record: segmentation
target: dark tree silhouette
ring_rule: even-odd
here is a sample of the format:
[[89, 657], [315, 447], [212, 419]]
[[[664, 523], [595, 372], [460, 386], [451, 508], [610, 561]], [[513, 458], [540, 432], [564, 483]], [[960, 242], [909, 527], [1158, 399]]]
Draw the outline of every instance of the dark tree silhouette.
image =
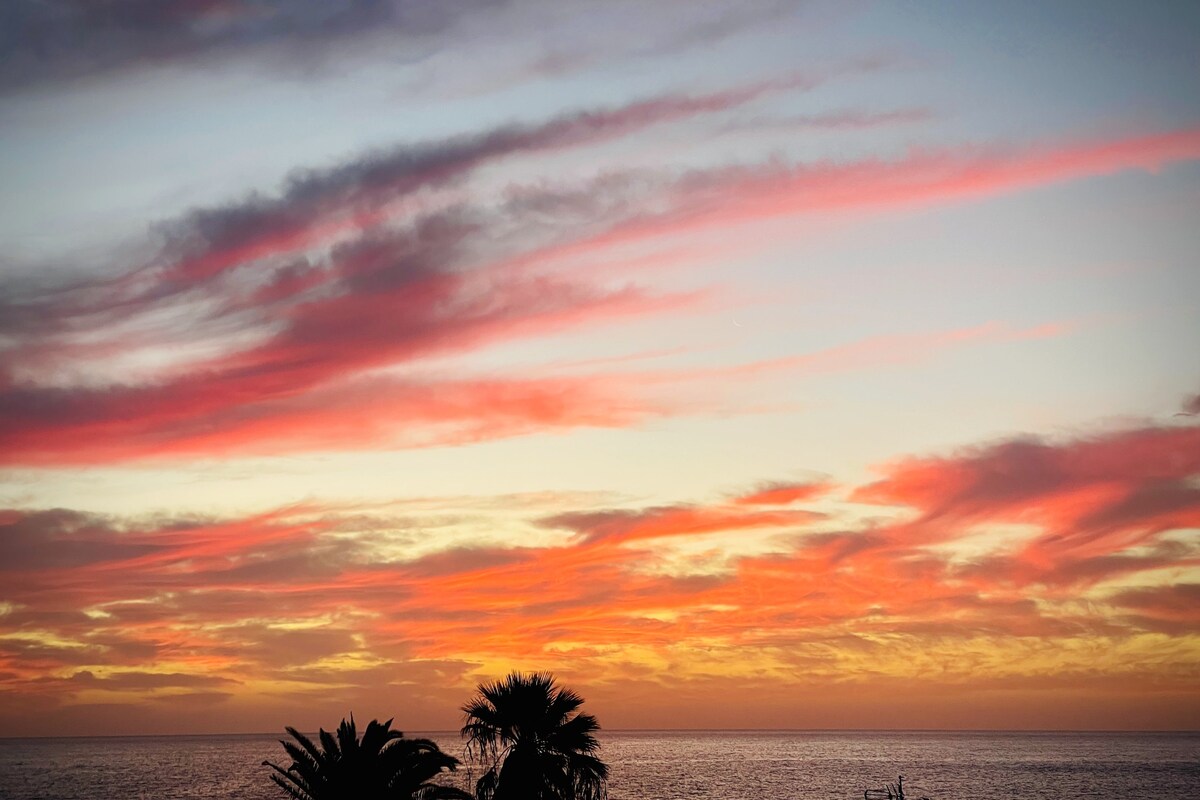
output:
[[285, 728], [295, 741], [280, 740], [293, 763], [286, 769], [268, 761], [261, 762], [272, 769], [271, 779], [294, 800], [473, 800], [471, 795], [459, 789], [432, 783], [432, 779], [446, 770], [452, 771], [460, 764], [457, 759], [441, 751], [433, 741], [425, 739], [406, 739], [401, 732], [390, 728], [392, 720], [382, 723], [372, 719], [359, 739], [352, 715], [349, 722], [343, 719], [335, 735], [320, 729], [318, 745], [292, 727]]
[[549, 673], [512, 673], [500, 682], [481, 684], [475, 697], [463, 707], [466, 722], [460, 733], [467, 738], [467, 754], [473, 760], [481, 760], [489, 768], [476, 784], [477, 800], [603, 800], [606, 796], [607, 766], [594, 756], [600, 745], [594, 735], [599, 726], [594, 716], [577, 712], [583, 702], [582, 697], [571, 690], [560, 688]]

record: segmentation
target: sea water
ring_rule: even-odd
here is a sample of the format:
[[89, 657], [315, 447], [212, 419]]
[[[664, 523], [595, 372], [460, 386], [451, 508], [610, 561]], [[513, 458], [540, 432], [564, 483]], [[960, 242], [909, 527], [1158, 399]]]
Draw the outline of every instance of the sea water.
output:
[[[912, 800], [982, 800], [1054, 798], [1200, 798], [1200, 733], [1136, 733], [642, 731], [602, 733], [602, 757], [610, 767], [610, 800], [755, 800], [852, 799], [905, 775], [906, 795]], [[287, 765], [286, 755], [274, 735], [0, 739], [0, 798], [6, 800], [166, 800], [170, 798], [224, 798], [262, 800], [285, 797], [269, 780], [264, 758]], [[457, 733], [410, 734], [434, 738], [446, 752], [462, 757], [462, 745]], [[465, 787], [473, 776], [464, 767], [454, 778]]]

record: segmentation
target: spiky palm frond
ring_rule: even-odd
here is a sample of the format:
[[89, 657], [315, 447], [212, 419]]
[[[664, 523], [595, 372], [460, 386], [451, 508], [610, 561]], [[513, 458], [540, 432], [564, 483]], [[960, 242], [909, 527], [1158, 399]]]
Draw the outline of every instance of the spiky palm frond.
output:
[[333, 734], [321, 729], [318, 735], [319, 745], [293, 728], [286, 729], [295, 741], [280, 740], [292, 762], [286, 769], [267, 760], [262, 763], [272, 769], [270, 779], [294, 800], [459, 800], [473, 800], [471, 795], [458, 789], [433, 783], [435, 777], [458, 766], [458, 760], [441, 751], [433, 741], [426, 739], [405, 739], [400, 731], [390, 729], [392, 720], [382, 723], [372, 719], [360, 737], [352, 715], [348, 721], [344, 719]]
[[262, 764], [275, 770], [277, 774], [270, 774], [270, 779], [294, 800], [315, 800], [312, 794], [307, 791], [310, 787], [300, 778], [272, 763], [264, 760]]

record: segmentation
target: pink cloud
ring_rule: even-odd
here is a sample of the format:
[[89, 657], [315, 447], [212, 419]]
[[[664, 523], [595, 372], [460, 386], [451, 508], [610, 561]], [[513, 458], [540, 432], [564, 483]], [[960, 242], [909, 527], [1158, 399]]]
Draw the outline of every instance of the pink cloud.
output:
[[734, 498], [734, 502], [740, 505], [787, 505], [803, 500], [809, 500], [828, 493], [833, 488], [829, 483], [821, 482], [814, 483], [772, 483], [766, 484], [749, 493], [740, 495]]
[[[373, 384], [394, 393], [385, 400], [363, 396], [366, 371], [414, 366], [430, 356], [471, 354], [520, 337], [546, 338], [566, 329], [685, 310], [699, 297], [593, 283], [594, 276], [553, 270], [562, 259], [596, 257], [629, 240], [806, 211], [894, 208], [980, 196], [1130, 168], [1149, 168], [1200, 156], [1200, 134], [1190, 130], [1104, 142], [992, 152], [977, 149], [915, 155], [890, 163], [720, 169], [647, 184], [607, 179], [602, 191], [567, 200], [547, 189], [548, 205], [582, 203], [599, 224], [581, 225], [574, 209], [530, 244], [496, 251], [496, 226], [523, 232], [529, 198], [502, 212], [457, 207], [424, 213], [403, 226], [356, 235], [313, 263], [259, 264], [259, 247], [280, 255], [276, 237], [317, 236], [347, 207], [378, 208], [371, 197], [393, 195], [397, 186], [462, 173], [500, 153], [576, 144], [674, 117], [728, 107], [776, 87], [765, 84], [698, 98], [672, 98], [561, 119], [537, 128], [504, 130], [428, 152], [391, 154], [296, 178], [280, 197], [196, 213], [178, 223], [183, 232], [172, 236], [180, 255], [163, 273], [142, 269], [130, 275], [136, 290], [86, 287], [15, 308], [17, 344], [4, 352], [5, 374], [0, 380], [0, 440], [7, 463], [93, 463], [99, 459], [178, 455], [357, 447], [391, 430], [390, 443], [459, 442], [583, 424], [629, 424], [648, 413], [671, 413], [687, 403], [647, 401], [643, 388], [707, 378], [703, 371], [632, 376], [598, 394], [583, 378], [563, 382], [521, 377], [506, 380], [516, 401], [500, 415], [465, 407], [472, 386], [488, 379], [457, 376], [445, 382], [457, 418], [439, 419], [432, 397], [419, 398], [420, 379]], [[970, 342], [1035, 339], [1067, 332], [1068, 322], [1015, 329], [993, 322], [952, 331], [881, 336], [821, 352], [719, 368], [707, 377], [853, 368], [899, 363]], [[218, 355], [182, 364], [153, 379], [126, 382], [118, 372], [106, 387], [41, 385], [37, 375], [60, 373], [62, 365], [102, 356], [134, 358], [145, 347], [208, 332], [244, 334], [246, 343], [220, 346]], [[259, 280], [247, 288], [192, 265], [212, 256], [224, 267], [251, 266]], [[415, 420], [436, 423], [437, 437], [392, 430], [399, 419], [389, 408], [403, 408]], [[156, 317], [156, 327], [106, 335], [111, 322]], [[578, 420], [548, 400], [557, 392], [573, 392]], [[380, 418], [339, 421], [338, 413], [370, 409]], [[637, 413], [600, 414], [599, 397]], [[666, 210], [648, 215], [644, 209], [666, 202]]]
[[932, 152], [915, 151], [892, 161], [873, 159], [844, 163], [828, 161], [794, 166], [775, 162], [751, 167], [720, 168], [686, 174], [666, 189], [665, 210], [629, 217], [589, 240], [578, 243], [579, 248], [606, 248], [622, 243], [802, 214], [882, 212], [973, 200], [1134, 169], [1155, 172], [1171, 164], [1200, 159], [1200, 129], [1181, 130], [1126, 138], [1023, 147], [961, 147]]

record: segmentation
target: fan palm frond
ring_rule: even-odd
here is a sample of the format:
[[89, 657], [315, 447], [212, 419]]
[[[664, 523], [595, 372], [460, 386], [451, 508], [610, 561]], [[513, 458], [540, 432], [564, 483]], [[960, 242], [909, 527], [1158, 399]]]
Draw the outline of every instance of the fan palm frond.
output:
[[578, 712], [584, 699], [574, 691], [559, 687], [550, 673], [514, 673], [494, 682], [479, 684], [476, 696], [463, 706], [464, 722], [460, 732], [467, 741], [467, 754], [491, 763], [476, 785], [476, 796], [481, 800], [602, 800], [606, 795], [607, 767], [594, 755], [601, 745], [593, 734], [600, 728], [594, 716]]

